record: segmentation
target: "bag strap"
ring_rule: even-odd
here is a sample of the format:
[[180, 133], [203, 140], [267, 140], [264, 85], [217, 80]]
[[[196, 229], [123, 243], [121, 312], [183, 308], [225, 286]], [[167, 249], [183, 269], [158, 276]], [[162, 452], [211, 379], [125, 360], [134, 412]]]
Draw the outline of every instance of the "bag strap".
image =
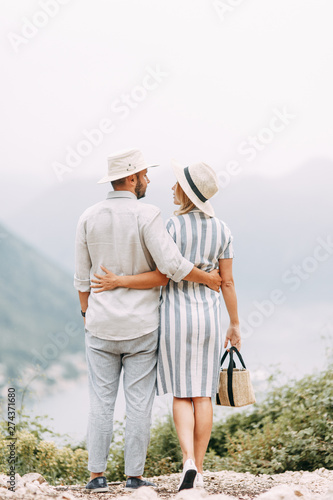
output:
[[[246, 367], [243, 359], [241, 355], [236, 347], [232, 346], [229, 351], [229, 357], [230, 355], [229, 363], [227, 371], [227, 388], [229, 400], [231, 406], [235, 406], [233, 395], [232, 383], [233, 377], [233, 370], [236, 366], [235, 362], [233, 358], [233, 354], [235, 351], [244, 369], [246, 369]], [[221, 362], [221, 369], [223, 363], [227, 356], [228, 352], [227, 350], [226, 350], [222, 357]]]
[[221, 359], [220, 366], [222, 369], [222, 366], [228, 354], [228, 352], [226, 349]]
[[[221, 359], [220, 367], [222, 368], [222, 366], [228, 354], [233, 357], [233, 355], [232, 351], [236, 352], [237, 355], [244, 369], [246, 369], [246, 367], [243, 359], [240, 353], [236, 347], [232, 346], [229, 351], [227, 350], [226, 349]], [[235, 362], [234, 361], [233, 368], [236, 368]]]
[[246, 369], [246, 367], [242, 356], [238, 350], [235, 346], [232, 346], [230, 349], [230, 350], [235, 352], [237, 355], [244, 369]]
[[233, 359], [233, 352], [231, 348], [229, 352], [230, 356], [229, 365], [227, 371], [227, 388], [229, 400], [231, 406], [235, 406], [233, 395], [232, 385], [233, 375], [233, 368], [235, 367], [235, 363]]

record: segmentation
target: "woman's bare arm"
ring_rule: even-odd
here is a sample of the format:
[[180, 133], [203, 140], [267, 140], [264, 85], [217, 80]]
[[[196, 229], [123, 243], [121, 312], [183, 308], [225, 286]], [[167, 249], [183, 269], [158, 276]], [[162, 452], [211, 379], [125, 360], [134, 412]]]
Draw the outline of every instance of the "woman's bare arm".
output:
[[223, 296], [230, 319], [230, 324], [226, 336], [224, 347], [225, 349], [230, 341], [231, 346], [235, 346], [239, 350], [241, 347], [241, 339], [239, 323], [236, 293], [232, 270], [232, 266], [233, 258], [229, 259], [219, 259], [219, 265], [220, 273], [222, 280], [221, 288]]
[[90, 287], [95, 288], [94, 293], [97, 293], [114, 289], [120, 287], [136, 289], [148, 289], [160, 286], [165, 286], [168, 282], [170, 280], [157, 269], [154, 271], [143, 273], [137, 275], [119, 276], [114, 273], [103, 266], [100, 267], [105, 273], [105, 275], [94, 274], [97, 280], [92, 280], [92, 282], [97, 284]]
[[221, 278], [219, 272], [219, 270], [215, 269], [209, 272], [199, 269], [195, 265], [189, 274], [183, 278], [183, 280], [192, 282], [206, 285], [211, 289], [216, 292], [220, 291], [221, 282]]
[[[157, 269], [154, 271], [143, 273], [136, 275], [118, 276], [103, 266], [101, 268], [105, 273], [104, 275], [94, 274], [97, 279], [91, 282], [96, 284], [90, 287], [94, 289], [94, 293], [97, 293], [114, 289], [120, 287], [136, 289], [148, 289], [160, 286], [166, 286], [169, 280], [166, 275], [164, 275]], [[194, 267], [188, 275], [184, 277], [184, 280], [198, 283], [202, 283], [208, 286], [213, 290], [217, 292], [219, 291], [221, 280], [218, 270], [214, 270], [209, 273]]]

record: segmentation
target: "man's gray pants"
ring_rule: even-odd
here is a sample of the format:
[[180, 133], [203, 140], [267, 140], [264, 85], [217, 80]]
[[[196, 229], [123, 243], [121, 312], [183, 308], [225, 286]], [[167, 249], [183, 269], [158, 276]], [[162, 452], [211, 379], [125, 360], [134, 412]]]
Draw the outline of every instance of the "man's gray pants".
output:
[[89, 472], [105, 472], [113, 431], [114, 408], [119, 384], [121, 369], [123, 368], [123, 380], [126, 405], [125, 457], [125, 475], [130, 476], [139, 476], [143, 474], [150, 434], [151, 415], [156, 386], [156, 374], [158, 330], [132, 340], [117, 341], [105, 340], [92, 335], [89, 331], [85, 330], [86, 355], [88, 370], [90, 405], [87, 438], [88, 456], [89, 454], [88, 467]]

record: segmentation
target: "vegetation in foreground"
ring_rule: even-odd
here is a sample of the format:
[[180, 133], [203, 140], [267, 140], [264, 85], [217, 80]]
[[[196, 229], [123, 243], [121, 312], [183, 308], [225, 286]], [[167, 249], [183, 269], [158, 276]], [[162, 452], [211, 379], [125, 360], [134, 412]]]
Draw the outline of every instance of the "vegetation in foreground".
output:
[[[232, 470], [240, 472], [263, 473], [279, 473], [289, 470], [306, 470], [311, 471], [322, 467], [333, 469], [333, 369], [331, 365], [327, 370], [315, 375], [309, 375], [298, 381], [271, 390], [263, 402], [254, 406], [244, 413], [237, 413], [214, 424], [208, 452], [206, 456], [205, 468], [212, 471], [223, 470]], [[84, 444], [75, 447], [70, 445], [59, 448], [51, 439], [58, 435], [50, 431], [42, 422], [44, 417], [38, 417], [33, 419], [21, 412], [16, 427], [16, 471], [21, 475], [30, 472], [39, 472], [52, 484], [70, 484], [87, 482], [89, 475], [87, 468], [88, 454]], [[181, 471], [182, 466], [181, 453], [171, 415], [153, 425], [145, 470], [146, 476], [168, 474]], [[109, 481], [124, 480], [124, 427], [119, 423], [110, 453], [106, 475]], [[0, 473], [8, 474], [8, 446], [7, 422], [3, 420], [0, 424]]]

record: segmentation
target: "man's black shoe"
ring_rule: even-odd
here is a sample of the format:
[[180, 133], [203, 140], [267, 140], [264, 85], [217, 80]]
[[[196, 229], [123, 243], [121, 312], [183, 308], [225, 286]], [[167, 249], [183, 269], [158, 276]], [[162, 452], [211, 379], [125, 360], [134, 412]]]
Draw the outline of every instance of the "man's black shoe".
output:
[[146, 480], [142, 480], [138, 478], [132, 477], [127, 479], [125, 488], [128, 489], [137, 489], [143, 486], [149, 486], [156, 487], [157, 485], [153, 483]]
[[104, 476], [100, 476], [93, 479], [86, 485], [85, 489], [90, 490], [94, 492], [105, 492], [109, 491], [109, 487], [108, 487], [106, 478]]

